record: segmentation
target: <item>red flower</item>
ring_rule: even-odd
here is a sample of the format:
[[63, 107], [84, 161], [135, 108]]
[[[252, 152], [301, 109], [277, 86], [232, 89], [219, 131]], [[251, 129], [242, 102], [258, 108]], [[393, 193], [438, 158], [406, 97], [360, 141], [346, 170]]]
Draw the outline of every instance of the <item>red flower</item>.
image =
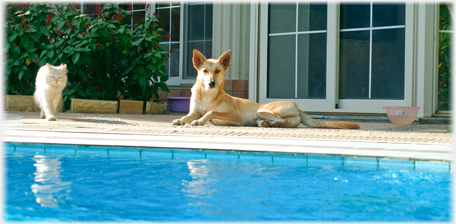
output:
[[28, 83], [29, 86], [34, 86], [30, 83]]
[[149, 50], [148, 53], [151, 53], [152, 50]]
[[114, 18], [119, 21], [119, 16], [118, 15], [114, 15]]
[[132, 4], [129, 4], [129, 6], [127, 10], [127, 11], [131, 11], [132, 9]]
[[155, 29], [155, 25], [150, 26], [153, 28], [151, 29]]
[[97, 43], [96, 42], [96, 46], [99, 46], [101, 44]]
[[66, 23], [68, 28], [72, 28], [72, 27], [68, 21], [67, 23]]
[[129, 14], [133, 17], [134, 17], [134, 14], [132, 13]]
[[87, 82], [88, 80], [89, 79], [83, 78], [82, 77], [83, 82]]
[[26, 19], [26, 17], [25, 16], [22, 17], [23, 21], [24, 23]]
[[169, 39], [173, 36], [169, 35], [168, 35], [164, 38]]
[[35, 58], [34, 62], [38, 65], [39, 65], [39, 63]]
[[92, 5], [89, 6], [92, 8], [94, 8], [94, 6]]
[[49, 24], [51, 19], [53, 18], [52, 15], [48, 14], [47, 16], [46, 23], [45, 23], [47, 27]]
[[61, 30], [57, 28], [57, 32], [60, 34], [61, 34], [65, 33]]
[[165, 59], [169, 59], [167, 58], [170, 56], [166, 55]]
[[18, 28], [20, 28], [20, 25], [17, 25]]
[[88, 23], [87, 24], [86, 22], [85, 26], [88, 30], [90, 26]]
[[98, 90], [99, 88], [99, 86], [96, 86], [95, 89]]
[[179, 75], [175, 74], [173, 75], [171, 76], [173, 77], [177, 77]]
[[158, 45], [159, 46], [157, 42], [155, 44], [156, 49], [157, 47], [158, 49]]
[[169, 49], [171, 50], [168, 52], [172, 53], [173, 51], [173, 49]]
[[135, 30], [135, 27], [133, 27], [133, 30]]
[[150, 5], [151, 4], [147, 4], [146, 7], [146, 11], [147, 11]]
[[85, 32], [82, 32], [82, 34], [85, 38]]
[[146, 70], [142, 70], [142, 73], [146, 72], [144, 71]]
[[157, 13], [155, 12], [153, 12], [153, 16], [156, 16]]

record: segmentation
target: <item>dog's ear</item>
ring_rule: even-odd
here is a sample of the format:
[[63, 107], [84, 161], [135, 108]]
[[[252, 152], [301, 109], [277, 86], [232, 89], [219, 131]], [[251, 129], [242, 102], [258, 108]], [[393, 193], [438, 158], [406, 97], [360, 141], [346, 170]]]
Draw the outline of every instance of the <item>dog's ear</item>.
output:
[[199, 51], [196, 49], [193, 50], [193, 55], [192, 60], [194, 68], [198, 70], [201, 65], [207, 60], [205, 56]]
[[231, 50], [229, 50], [225, 52], [217, 59], [226, 71], [229, 67], [231, 63], [232, 54]]

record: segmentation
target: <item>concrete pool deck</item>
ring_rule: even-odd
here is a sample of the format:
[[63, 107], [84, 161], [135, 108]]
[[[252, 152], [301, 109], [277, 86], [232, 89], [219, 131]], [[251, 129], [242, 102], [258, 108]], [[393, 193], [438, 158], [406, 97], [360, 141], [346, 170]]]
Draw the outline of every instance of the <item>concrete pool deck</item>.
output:
[[451, 125], [439, 124], [415, 124], [404, 126], [395, 125], [391, 123], [367, 122], [359, 122], [361, 129], [357, 130], [322, 129], [307, 128], [302, 125], [294, 129], [263, 128], [257, 127], [220, 127], [209, 124], [200, 127], [178, 126], [171, 126], [172, 119], [180, 118], [183, 114], [147, 115], [62, 113], [58, 113], [58, 121], [50, 122], [39, 118], [39, 112], [21, 112], [9, 111], [4, 113], [3, 121], [5, 129], [3, 138], [5, 142], [88, 145], [121, 146], [197, 149], [214, 149], [218, 150], [305, 154], [316, 154], [413, 160], [418, 161], [428, 161], [448, 163], [453, 164], [453, 154], [452, 150], [453, 138]]

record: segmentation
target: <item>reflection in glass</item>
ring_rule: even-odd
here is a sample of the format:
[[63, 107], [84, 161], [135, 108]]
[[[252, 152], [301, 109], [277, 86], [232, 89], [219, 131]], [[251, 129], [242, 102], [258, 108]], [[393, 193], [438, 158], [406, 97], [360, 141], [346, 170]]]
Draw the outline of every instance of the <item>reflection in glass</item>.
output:
[[327, 30], [327, 4], [309, 3], [298, 3], [298, 31], [308, 31]]
[[326, 33], [319, 33], [317, 34], [302, 34], [298, 35], [298, 63], [297, 98], [300, 99], [324, 99], [326, 95]]
[[370, 3], [355, 3], [357, 4], [349, 3], [345, 3], [340, 5], [340, 29], [362, 28], [366, 28], [370, 27]]
[[373, 3], [373, 27], [390, 26], [405, 25], [405, 3], [397, 4], [391, 3], [393, 4], [379, 3]]
[[269, 33], [274, 33], [295, 32], [296, 30], [296, 4], [284, 4], [270, 3], [269, 6]]
[[268, 89], [267, 98], [295, 98], [295, 48], [295, 35], [273, 36], [269, 37], [268, 48], [269, 49], [268, 56], [268, 81], [267, 85]]
[[405, 76], [404, 72], [405, 54], [405, 28], [400, 29], [396, 29], [376, 30], [372, 31], [372, 64], [371, 99], [404, 99], [404, 83]]
[[365, 99], [369, 98], [369, 31], [357, 31], [355, 32], [342, 32], [340, 33], [339, 80], [339, 99]]

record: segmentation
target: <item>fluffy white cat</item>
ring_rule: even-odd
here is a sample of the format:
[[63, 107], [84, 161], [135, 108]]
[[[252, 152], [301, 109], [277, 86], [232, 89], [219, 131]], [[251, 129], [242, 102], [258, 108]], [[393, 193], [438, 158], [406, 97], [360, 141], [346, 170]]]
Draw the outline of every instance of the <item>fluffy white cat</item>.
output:
[[38, 71], [36, 79], [36, 90], [34, 94], [35, 103], [40, 107], [41, 111], [40, 118], [50, 121], [55, 121], [58, 105], [62, 96], [62, 91], [65, 87], [67, 83], [67, 69], [66, 64], [62, 64], [59, 66], [52, 66], [46, 62], [46, 65], [42, 66]]

